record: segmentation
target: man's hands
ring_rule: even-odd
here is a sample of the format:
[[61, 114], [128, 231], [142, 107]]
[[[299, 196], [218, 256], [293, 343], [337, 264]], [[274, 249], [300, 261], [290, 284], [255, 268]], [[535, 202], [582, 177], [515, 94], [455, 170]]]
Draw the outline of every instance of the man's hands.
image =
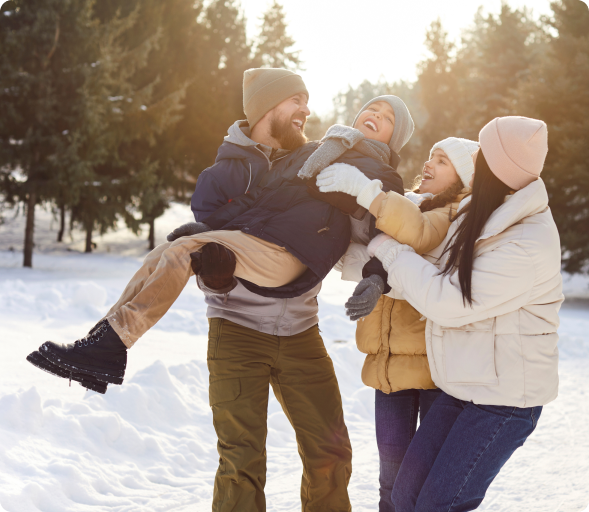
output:
[[182, 225], [175, 229], [169, 234], [167, 236], [167, 241], [172, 242], [181, 237], [194, 235], [205, 232], [211, 231], [211, 228], [207, 224], [200, 222], [191, 222]]
[[359, 282], [352, 295], [345, 304], [346, 313], [353, 322], [363, 317], [368, 315], [372, 312], [384, 290], [384, 282], [380, 276], [376, 275], [372, 275]]
[[329, 166], [322, 170], [317, 177], [317, 185], [321, 192], [342, 192], [356, 197], [357, 203], [368, 210], [373, 200], [380, 194], [383, 185], [380, 180], [371, 180], [367, 177], [355, 167], [347, 164], [337, 163]]

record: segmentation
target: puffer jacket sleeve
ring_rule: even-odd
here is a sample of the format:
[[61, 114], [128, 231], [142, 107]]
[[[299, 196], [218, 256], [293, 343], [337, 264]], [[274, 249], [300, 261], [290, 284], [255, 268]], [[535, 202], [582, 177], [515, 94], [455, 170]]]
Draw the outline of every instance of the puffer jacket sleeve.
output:
[[414, 253], [406, 251], [401, 253], [388, 268], [389, 282], [392, 288], [402, 293], [405, 299], [422, 314], [439, 325], [450, 327], [457, 327], [512, 312], [527, 304], [534, 284], [535, 271], [532, 259], [523, 248], [513, 242], [509, 242], [474, 259], [472, 275], [472, 306], [463, 300], [457, 272], [451, 275], [442, 275], [436, 266]]
[[196, 221], [203, 222], [214, 212], [226, 205], [235, 198], [245, 193], [248, 187], [248, 183], [250, 176], [248, 171], [241, 160], [221, 160], [205, 170], [199, 175], [191, 201], [191, 208]]
[[418, 254], [423, 254], [437, 247], [444, 239], [450, 226], [451, 205], [442, 208], [438, 208], [428, 212], [422, 213], [418, 206], [408, 199], [393, 192], [389, 192], [383, 200], [379, 208], [376, 220], [376, 227], [401, 243], [411, 246]]
[[365, 264], [371, 259], [366, 246], [352, 242], [349, 246], [347, 251], [338, 262], [334, 268], [338, 271], [342, 273], [341, 279], [345, 281], [350, 281], [359, 283], [363, 278], [362, 274], [362, 270]]

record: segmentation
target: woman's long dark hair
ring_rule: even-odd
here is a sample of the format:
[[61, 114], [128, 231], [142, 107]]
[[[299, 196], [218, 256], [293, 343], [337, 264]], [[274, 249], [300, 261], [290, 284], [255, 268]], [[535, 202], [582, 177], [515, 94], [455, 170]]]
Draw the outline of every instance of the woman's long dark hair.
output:
[[471, 201], [453, 218], [455, 220], [464, 214], [464, 218], [445, 250], [444, 254], [449, 252], [448, 260], [442, 273], [447, 275], [457, 266], [460, 285], [464, 303], [468, 302], [471, 307], [473, 302], [471, 286], [475, 243], [492, 213], [503, 203], [506, 196], [511, 192], [510, 188], [493, 174], [480, 149], [475, 164], [475, 173]]

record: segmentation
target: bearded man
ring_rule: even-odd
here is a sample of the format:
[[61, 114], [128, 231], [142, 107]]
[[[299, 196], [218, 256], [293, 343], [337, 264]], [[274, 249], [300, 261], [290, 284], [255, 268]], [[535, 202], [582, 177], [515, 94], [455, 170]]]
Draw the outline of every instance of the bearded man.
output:
[[[207, 357], [210, 374], [209, 393], [220, 458], [214, 486], [213, 511], [224, 512], [239, 510], [244, 512], [265, 511], [267, 411], [270, 385], [295, 431], [303, 468], [301, 491], [302, 510], [307, 512], [323, 510], [342, 512], [351, 510], [347, 489], [351, 471], [351, 446], [344, 421], [341, 397], [333, 366], [318, 330], [318, 296], [320, 284], [298, 297], [285, 299], [266, 297], [253, 293], [239, 283], [229, 293], [219, 294], [203, 285], [210, 328]], [[282, 160], [305, 146], [304, 126], [310, 112], [307, 106], [308, 93], [301, 76], [284, 69], [250, 69], [245, 72], [243, 86], [245, 120], [233, 123], [219, 149], [215, 164], [200, 174], [192, 200], [192, 209], [197, 222], [185, 225], [173, 232], [168, 240], [200, 232], [210, 215], [234, 199], [254, 189], [268, 173], [279, 173]], [[219, 246], [218, 263], [224, 262], [223, 246]]]

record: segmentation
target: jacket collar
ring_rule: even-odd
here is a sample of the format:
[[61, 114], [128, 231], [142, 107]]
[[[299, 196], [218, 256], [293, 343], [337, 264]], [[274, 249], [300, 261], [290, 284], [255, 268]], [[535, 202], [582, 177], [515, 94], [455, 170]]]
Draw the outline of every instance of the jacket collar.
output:
[[[504, 231], [513, 225], [530, 216], [544, 211], [548, 206], [548, 196], [545, 185], [542, 179], [539, 178], [527, 186], [511, 195], [506, 196], [504, 203], [492, 213], [484, 227], [482, 233], [476, 241], [487, 239]], [[459, 210], [469, 203], [472, 197], [470, 194], [460, 202]]]

